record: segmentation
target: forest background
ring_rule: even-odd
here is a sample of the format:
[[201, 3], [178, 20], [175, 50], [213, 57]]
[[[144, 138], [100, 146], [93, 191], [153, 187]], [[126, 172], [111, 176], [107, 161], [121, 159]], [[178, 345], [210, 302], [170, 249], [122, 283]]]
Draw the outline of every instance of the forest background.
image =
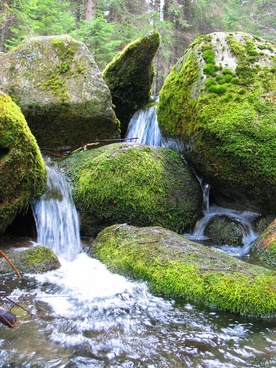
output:
[[217, 31], [243, 31], [276, 43], [276, 0], [96, 0], [0, 0], [0, 52], [5, 52], [27, 38], [39, 35], [47, 35], [68, 34], [76, 39], [85, 43], [94, 57], [97, 64], [101, 70], [130, 42], [155, 30], [161, 34], [161, 44], [155, 59], [155, 66], [156, 74], [154, 84], [153, 93], [157, 95], [166, 77], [189, 44], [200, 34], [206, 34]]

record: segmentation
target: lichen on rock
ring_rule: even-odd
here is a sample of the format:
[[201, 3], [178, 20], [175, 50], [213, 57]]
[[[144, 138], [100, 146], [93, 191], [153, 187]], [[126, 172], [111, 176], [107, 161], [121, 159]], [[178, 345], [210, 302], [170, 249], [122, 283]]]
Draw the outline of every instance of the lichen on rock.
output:
[[95, 149], [73, 154], [63, 161], [66, 173], [72, 182], [72, 192], [76, 206], [81, 218], [81, 231], [83, 235], [94, 236], [105, 227], [120, 222], [127, 222], [138, 226], [159, 225], [177, 231], [184, 231], [184, 229], [193, 227], [196, 221], [201, 215], [202, 195], [198, 181], [190, 169], [176, 152], [168, 149], [131, 143], [116, 143]]
[[182, 141], [184, 155], [200, 176], [211, 185], [212, 198], [221, 206], [271, 213], [275, 211], [276, 201], [275, 193], [276, 189], [276, 114], [275, 103], [276, 81], [276, 66], [275, 45], [266, 41], [241, 32], [233, 33], [218, 32], [198, 37], [189, 47], [166, 79], [160, 94], [160, 101], [158, 107], [158, 120], [162, 134], [166, 137], [176, 138]]
[[10, 97], [0, 92], [0, 233], [4, 232], [6, 228], [12, 221], [18, 212], [24, 209], [33, 200], [43, 194], [46, 187], [46, 169], [45, 164], [40, 152], [36, 141], [29, 128], [19, 107], [12, 101]]
[[71, 149], [81, 146], [85, 143], [98, 139], [116, 138], [120, 136], [119, 125], [112, 107], [111, 94], [96, 64], [92, 55], [84, 44], [66, 35], [59, 36], [41, 36], [28, 39], [5, 54], [1, 56], [0, 83], [0, 89], [11, 96], [14, 101], [19, 105], [32, 131], [41, 147], [54, 149], [67, 147]]

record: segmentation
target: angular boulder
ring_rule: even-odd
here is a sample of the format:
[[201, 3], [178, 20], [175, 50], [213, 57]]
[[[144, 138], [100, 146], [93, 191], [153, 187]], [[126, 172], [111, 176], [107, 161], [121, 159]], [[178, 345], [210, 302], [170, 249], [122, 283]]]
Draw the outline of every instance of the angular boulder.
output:
[[31, 201], [43, 194], [46, 187], [46, 169], [45, 164], [40, 152], [36, 141], [29, 128], [19, 107], [12, 101], [10, 97], [0, 92], [0, 233], [3, 233], [8, 225], [12, 222], [17, 213], [26, 208]]
[[274, 213], [276, 206], [276, 108], [275, 94], [276, 90], [276, 67], [275, 44], [242, 32], [232, 33], [217, 32], [199, 37], [187, 50], [166, 79], [160, 94], [160, 101], [158, 107], [158, 120], [163, 136], [173, 138], [179, 141], [184, 156], [202, 178], [211, 185], [211, 198], [221, 206], [267, 213]]
[[174, 296], [201, 303], [207, 306], [249, 316], [269, 318], [273, 319], [276, 315], [276, 281], [275, 272], [262, 267], [247, 263], [216, 250], [193, 242], [180, 235], [159, 227], [152, 227], [140, 228], [123, 224], [117, 224], [103, 230], [97, 237], [92, 254], [97, 257], [113, 272], [128, 276], [134, 279], [147, 281], [151, 291], [164, 296]]
[[276, 266], [276, 218], [261, 234], [258, 238], [254, 243], [251, 249], [251, 255], [256, 259], [267, 265]]
[[142, 37], [126, 46], [121, 53], [118, 54], [105, 69], [103, 73], [104, 79], [110, 89], [115, 109], [116, 115], [120, 121], [121, 125], [122, 136], [125, 136], [129, 122], [134, 113], [148, 103], [150, 99], [154, 72], [153, 59], [158, 49], [160, 42], [160, 36], [156, 31], [150, 34]]
[[19, 105], [25, 117], [32, 132], [41, 148], [58, 149], [73, 149], [95, 140], [101, 139], [116, 138], [120, 136], [118, 125], [112, 106], [110, 91], [105, 83], [92, 55], [84, 44], [66, 35], [61, 36], [44, 36], [28, 39], [4, 55], [0, 56], [0, 89], [11, 96], [14, 101]]
[[138, 144], [116, 143], [95, 149], [72, 154], [63, 161], [64, 169], [72, 184], [72, 192], [75, 204], [80, 215], [82, 235], [96, 236], [104, 227], [120, 222], [126, 222], [138, 226], [159, 225], [175, 231], [182, 231], [193, 226], [201, 214], [202, 195], [200, 186], [194, 174], [177, 153], [171, 150], [158, 147], [152, 147]]

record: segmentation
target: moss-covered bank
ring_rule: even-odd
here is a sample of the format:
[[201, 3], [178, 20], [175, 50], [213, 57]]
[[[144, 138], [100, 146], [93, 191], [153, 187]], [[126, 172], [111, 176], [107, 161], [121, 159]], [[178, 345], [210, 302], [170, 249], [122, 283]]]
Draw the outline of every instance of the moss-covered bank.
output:
[[65, 159], [63, 163], [67, 174], [72, 182], [74, 200], [81, 218], [81, 230], [83, 235], [95, 235], [105, 227], [120, 222], [125, 222], [139, 226], [159, 225], [177, 231], [182, 231], [186, 228], [192, 226], [201, 214], [201, 207], [202, 199], [201, 190], [197, 180], [189, 168], [177, 153], [171, 150], [158, 147], [152, 147], [138, 144], [118, 143], [87, 151], [76, 153]]
[[217, 33], [201, 36], [185, 51], [183, 58], [175, 66], [165, 82], [160, 94], [160, 101], [158, 107], [158, 120], [163, 135], [181, 139], [184, 143], [184, 155], [203, 179], [212, 185], [212, 193], [218, 203], [225, 206], [271, 213], [275, 211], [276, 203], [276, 164], [276, 111], [275, 107], [276, 83], [276, 66], [275, 45], [268, 42], [244, 33]]
[[149, 102], [154, 74], [153, 58], [158, 49], [160, 42], [160, 36], [156, 31], [142, 37], [127, 45], [112, 61], [105, 69], [103, 73], [103, 77], [111, 92], [113, 102], [115, 106], [115, 112], [121, 123], [122, 136], [125, 136], [128, 124], [133, 114]]
[[275, 318], [276, 312], [276, 276], [274, 272], [261, 267], [245, 263], [228, 255], [210, 248], [191, 242], [182, 236], [159, 227], [139, 228], [125, 225], [115, 225], [105, 229], [96, 237], [95, 252], [97, 257], [111, 270], [138, 280], [144, 280], [148, 282], [150, 289], [154, 292], [162, 295], [179, 296], [189, 300], [203, 303], [208, 306], [217, 308], [240, 314], [258, 317]]
[[31, 201], [43, 194], [46, 187], [46, 169], [44, 161], [40, 153], [37, 143], [28, 126], [18, 106], [12, 101], [10, 97], [0, 92], [0, 233], [4, 231], [14, 218], [19, 211], [24, 209]]

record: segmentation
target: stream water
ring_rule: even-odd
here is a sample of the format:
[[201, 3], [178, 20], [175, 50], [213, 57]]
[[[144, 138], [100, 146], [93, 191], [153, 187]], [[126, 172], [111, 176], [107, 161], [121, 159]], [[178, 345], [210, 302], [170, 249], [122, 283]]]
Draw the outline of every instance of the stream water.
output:
[[[53, 166], [48, 171], [48, 191], [34, 206], [38, 235], [37, 242], [30, 242], [30, 247], [42, 242], [53, 249], [59, 257], [61, 265], [60, 269], [42, 274], [26, 274], [22, 279], [1, 277], [1, 287], [12, 300], [23, 306], [25, 310], [11, 303], [12, 311], [18, 316], [19, 326], [12, 330], [0, 324], [0, 367], [5, 368], [23, 367], [34, 368], [124, 367], [171, 368], [190, 367], [195, 368], [276, 367], [276, 323], [257, 319], [252, 319], [209, 308], [180, 299], [165, 299], [150, 293], [145, 283], [132, 281], [108, 271], [102, 263], [88, 256], [85, 252], [85, 244], [79, 239], [79, 225], [76, 210], [64, 178]], [[206, 203], [206, 214], [212, 214], [214, 209]], [[199, 236], [196, 232], [190, 236]]]

